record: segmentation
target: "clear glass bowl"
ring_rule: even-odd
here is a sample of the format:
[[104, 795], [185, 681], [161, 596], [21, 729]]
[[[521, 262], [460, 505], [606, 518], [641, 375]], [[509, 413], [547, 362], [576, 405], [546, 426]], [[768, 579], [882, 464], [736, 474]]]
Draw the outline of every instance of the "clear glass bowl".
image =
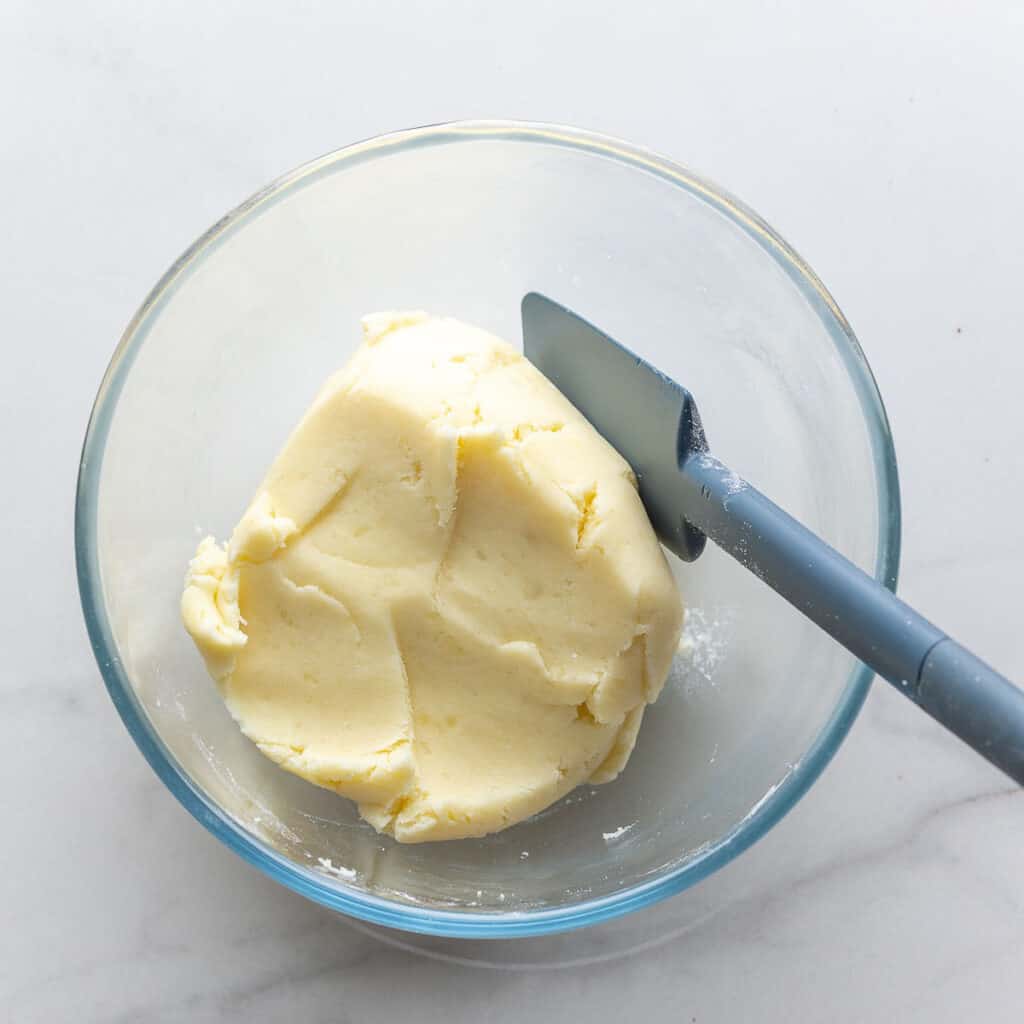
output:
[[505, 937], [560, 931], [613, 917], [680, 891], [712, 873], [768, 831], [816, 779], [846, 734], [868, 690], [870, 673], [745, 571], [712, 547], [694, 566], [673, 565], [690, 611], [691, 653], [677, 663], [662, 698], [648, 713], [629, 768], [611, 785], [580, 789], [534, 819], [483, 840], [402, 847], [362, 824], [350, 803], [277, 769], [238, 733], [180, 623], [178, 605], [184, 569], [201, 535], [227, 536], [278, 449], [322, 382], [356, 346], [360, 315], [378, 309], [422, 308], [457, 316], [516, 341], [520, 297], [539, 289], [586, 316], [693, 390], [714, 451], [869, 572], [894, 586], [900, 540], [897, 473], [883, 406], [863, 354], [837, 306], [801, 259], [753, 213], [707, 182], [647, 151], [579, 130], [532, 124], [477, 122], [416, 129], [359, 143], [306, 165], [260, 192], [211, 228], [164, 276], [131, 321], [100, 388], [84, 445], [77, 501], [76, 544], [82, 604], [94, 650], [114, 703], [148, 762], [188, 810], [227, 845], [275, 879], [324, 905], [377, 924], [434, 935]]

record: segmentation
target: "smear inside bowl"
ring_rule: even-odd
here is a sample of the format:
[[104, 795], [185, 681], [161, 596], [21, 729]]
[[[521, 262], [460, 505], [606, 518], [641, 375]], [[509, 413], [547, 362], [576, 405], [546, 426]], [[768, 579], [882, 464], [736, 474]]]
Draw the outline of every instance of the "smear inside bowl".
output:
[[377, 308], [425, 308], [471, 321], [517, 343], [520, 296], [538, 289], [580, 312], [694, 391], [715, 450], [722, 458], [862, 567], [892, 584], [898, 555], [898, 499], [894, 457], [881, 403], [861, 351], [831, 299], [798, 258], [750, 212], [681, 168], [622, 143], [570, 129], [487, 122], [420, 129], [349, 147], [298, 170], [243, 205], [194, 245], [159, 284], [128, 329], [100, 391], [83, 454], [77, 525], [79, 575], [86, 618], [104, 677], [129, 730], [162, 778], [204, 825], [279, 881], [345, 913], [408, 930], [455, 935], [527, 935], [578, 926], [638, 907], [700, 880], [762, 835], [815, 779], [846, 733], [866, 692], [869, 675], [848, 655], [713, 545], [696, 565], [672, 564], [689, 611], [687, 641], [659, 702], [648, 711], [632, 760], [614, 784], [578, 790], [534, 819], [484, 839], [404, 847], [374, 833], [347, 801], [276, 769], [237, 731], [181, 625], [178, 610], [183, 571], [201, 535], [226, 536], [317, 388], [357, 345], [359, 316]]

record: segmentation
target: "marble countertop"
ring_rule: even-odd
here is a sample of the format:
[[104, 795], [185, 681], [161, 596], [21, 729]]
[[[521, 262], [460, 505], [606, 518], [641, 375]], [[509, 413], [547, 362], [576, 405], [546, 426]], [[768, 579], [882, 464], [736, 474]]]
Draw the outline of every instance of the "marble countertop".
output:
[[0, 951], [0, 1018], [13, 1021], [446, 1021], [566, 1021], [618, 1019], [625, 1002], [639, 1019], [693, 1021], [1019, 1021], [1024, 1000], [1024, 796], [882, 684], [877, 683], [850, 738], [810, 795], [761, 843], [713, 879], [672, 902], [673, 925], [653, 945], [644, 915], [576, 935], [493, 947], [433, 942], [416, 951], [349, 923], [276, 886], [205, 833], [163, 788], [133, 746], [104, 691], [81, 624], [73, 567], [72, 504], [79, 446], [96, 387], [120, 332], [156, 277], [209, 223], [274, 176], [311, 156], [383, 130], [458, 117], [507, 116], [576, 123], [647, 144], [707, 174], [756, 208], [811, 262], [853, 322], [887, 399], [901, 461], [905, 517], [902, 594], [1013, 678], [1024, 679], [1021, 579], [1024, 569], [1023, 375], [1024, 161], [1024, 12], [1008, 2], [715, 3], [320, 3], [12, 3], [0, 10], [0, 178], [4, 186], [0, 264], [3, 360], [0, 633], [8, 659], [0, 689], [7, 738], [0, 751], [6, 798]]

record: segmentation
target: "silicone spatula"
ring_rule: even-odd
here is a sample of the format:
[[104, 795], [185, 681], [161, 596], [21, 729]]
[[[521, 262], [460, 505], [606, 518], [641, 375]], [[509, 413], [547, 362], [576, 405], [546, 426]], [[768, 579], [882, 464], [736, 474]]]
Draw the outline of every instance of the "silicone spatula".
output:
[[946, 634], [781, 509], [711, 454], [692, 394], [571, 311], [535, 292], [521, 301], [525, 354], [632, 465], [646, 510], [664, 546], [686, 561], [695, 561], [710, 538], [878, 674], [1019, 784], [1024, 785], [1024, 692]]

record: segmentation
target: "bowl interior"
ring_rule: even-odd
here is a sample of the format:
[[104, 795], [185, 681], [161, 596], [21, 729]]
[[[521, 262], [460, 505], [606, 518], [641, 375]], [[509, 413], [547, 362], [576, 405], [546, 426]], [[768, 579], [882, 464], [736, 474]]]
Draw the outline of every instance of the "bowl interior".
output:
[[446, 910], [485, 920], [566, 910], [603, 897], [612, 908], [643, 884], [671, 878], [680, 887], [708, 854], [767, 827], [759, 815], [792, 781], [809, 750], [837, 744], [867, 686], [853, 659], [713, 546], [695, 565], [672, 565], [689, 609], [690, 655], [678, 659], [661, 700], [649, 710], [629, 768], [612, 785], [581, 789], [529, 822], [482, 840], [402, 847], [362, 824], [350, 803], [273, 767], [235, 728], [179, 621], [178, 604], [185, 566], [203, 534], [227, 536], [285, 438], [322, 382], [357, 345], [359, 316], [378, 309], [422, 308], [467, 319], [518, 343], [518, 301], [527, 290], [540, 290], [585, 315], [694, 391], [715, 453], [871, 573], [892, 561], [895, 495], [887, 490], [888, 439], [871, 379], [842, 320], [787, 252], [746, 212], [666, 163], [593, 136], [526, 127], [472, 125], [412, 132], [362, 145], [318, 161], [269, 190], [187, 253], [133, 322], [101, 393], [83, 466], [79, 537], [84, 603], [105, 673], [125, 718], [163, 774], [187, 780], [192, 809], [246, 854], [312, 896], [367, 916], [388, 905], [395, 924], [429, 928], [429, 913]]

